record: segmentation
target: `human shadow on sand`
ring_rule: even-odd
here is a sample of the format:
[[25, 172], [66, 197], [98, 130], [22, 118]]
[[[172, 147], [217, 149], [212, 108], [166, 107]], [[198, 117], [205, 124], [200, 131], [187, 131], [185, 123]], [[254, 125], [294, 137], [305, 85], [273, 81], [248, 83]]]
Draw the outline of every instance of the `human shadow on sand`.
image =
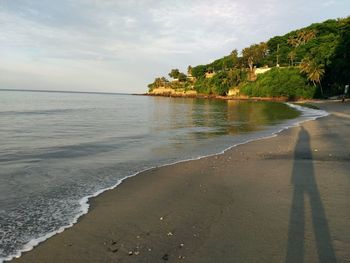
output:
[[308, 132], [301, 126], [294, 154], [294, 162], [292, 176], [292, 182], [294, 186], [293, 199], [290, 214], [288, 237], [288, 244], [286, 258], [286, 262], [289, 263], [304, 262], [304, 258], [305, 250], [304, 246], [305, 228], [305, 200], [310, 203], [312, 221], [316, 244], [316, 246], [319, 262], [325, 262], [329, 263], [336, 262], [336, 259], [332, 244], [328, 225], [325, 212], [317, 185], [314, 172], [312, 151], [310, 147], [310, 137]]

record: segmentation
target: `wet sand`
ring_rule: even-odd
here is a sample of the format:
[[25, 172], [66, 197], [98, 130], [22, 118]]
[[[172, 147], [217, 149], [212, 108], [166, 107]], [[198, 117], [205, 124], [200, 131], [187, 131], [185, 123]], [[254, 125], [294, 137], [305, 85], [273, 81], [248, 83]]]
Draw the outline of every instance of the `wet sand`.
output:
[[330, 112], [330, 116], [313, 121], [306, 122], [299, 127], [289, 129], [272, 138], [260, 140], [236, 147], [220, 155], [150, 170], [125, 181], [118, 188], [106, 192], [91, 201], [90, 212], [81, 218], [75, 226], [51, 238], [13, 262], [208, 262], [350, 262], [350, 103], [329, 102], [317, 104]]

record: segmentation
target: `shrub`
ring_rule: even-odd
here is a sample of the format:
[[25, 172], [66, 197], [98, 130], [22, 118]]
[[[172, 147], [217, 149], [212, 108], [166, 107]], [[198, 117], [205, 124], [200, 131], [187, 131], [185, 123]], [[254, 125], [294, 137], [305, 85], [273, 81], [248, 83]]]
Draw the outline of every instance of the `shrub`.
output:
[[258, 75], [257, 81], [248, 83], [242, 86], [240, 90], [241, 93], [252, 97], [288, 97], [288, 99], [307, 98], [313, 98], [315, 94], [315, 87], [310, 86], [306, 78], [302, 75], [300, 73], [298, 68], [274, 68], [264, 74]]

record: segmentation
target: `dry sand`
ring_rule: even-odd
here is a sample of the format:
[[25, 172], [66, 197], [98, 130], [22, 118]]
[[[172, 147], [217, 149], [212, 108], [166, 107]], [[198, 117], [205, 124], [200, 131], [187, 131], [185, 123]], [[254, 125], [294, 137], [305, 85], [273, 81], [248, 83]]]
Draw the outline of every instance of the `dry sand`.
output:
[[127, 180], [114, 190], [108, 191], [91, 201], [91, 208], [89, 213], [81, 218], [75, 226], [53, 237], [13, 262], [152, 262], [330, 262], [350, 262], [350, 103], [331, 102], [318, 105], [330, 112], [330, 116], [305, 123], [301, 126], [284, 131], [276, 137], [253, 142], [236, 147], [221, 155], [150, 170]]

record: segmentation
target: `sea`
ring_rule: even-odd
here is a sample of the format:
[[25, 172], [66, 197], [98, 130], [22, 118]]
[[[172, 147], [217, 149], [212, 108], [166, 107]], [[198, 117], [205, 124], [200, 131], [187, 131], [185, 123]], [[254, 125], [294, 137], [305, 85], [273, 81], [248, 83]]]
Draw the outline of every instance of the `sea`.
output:
[[1, 90], [0, 95], [0, 263], [20, 256], [22, 252], [30, 250], [39, 243], [73, 225], [80, 216], [88, 212], [89, 206], [89, 198], [96, 196], [105, 191], [116, 187], [125, 179], [148, 169], [211, 155], [219, 154], [230, 148], [255, 140], [274, 136], [281, 131], [305, 121], [325, 116], [326, 112], [285, 103], [253, 101], [155, 97], [119, 94], [18, 91]]

